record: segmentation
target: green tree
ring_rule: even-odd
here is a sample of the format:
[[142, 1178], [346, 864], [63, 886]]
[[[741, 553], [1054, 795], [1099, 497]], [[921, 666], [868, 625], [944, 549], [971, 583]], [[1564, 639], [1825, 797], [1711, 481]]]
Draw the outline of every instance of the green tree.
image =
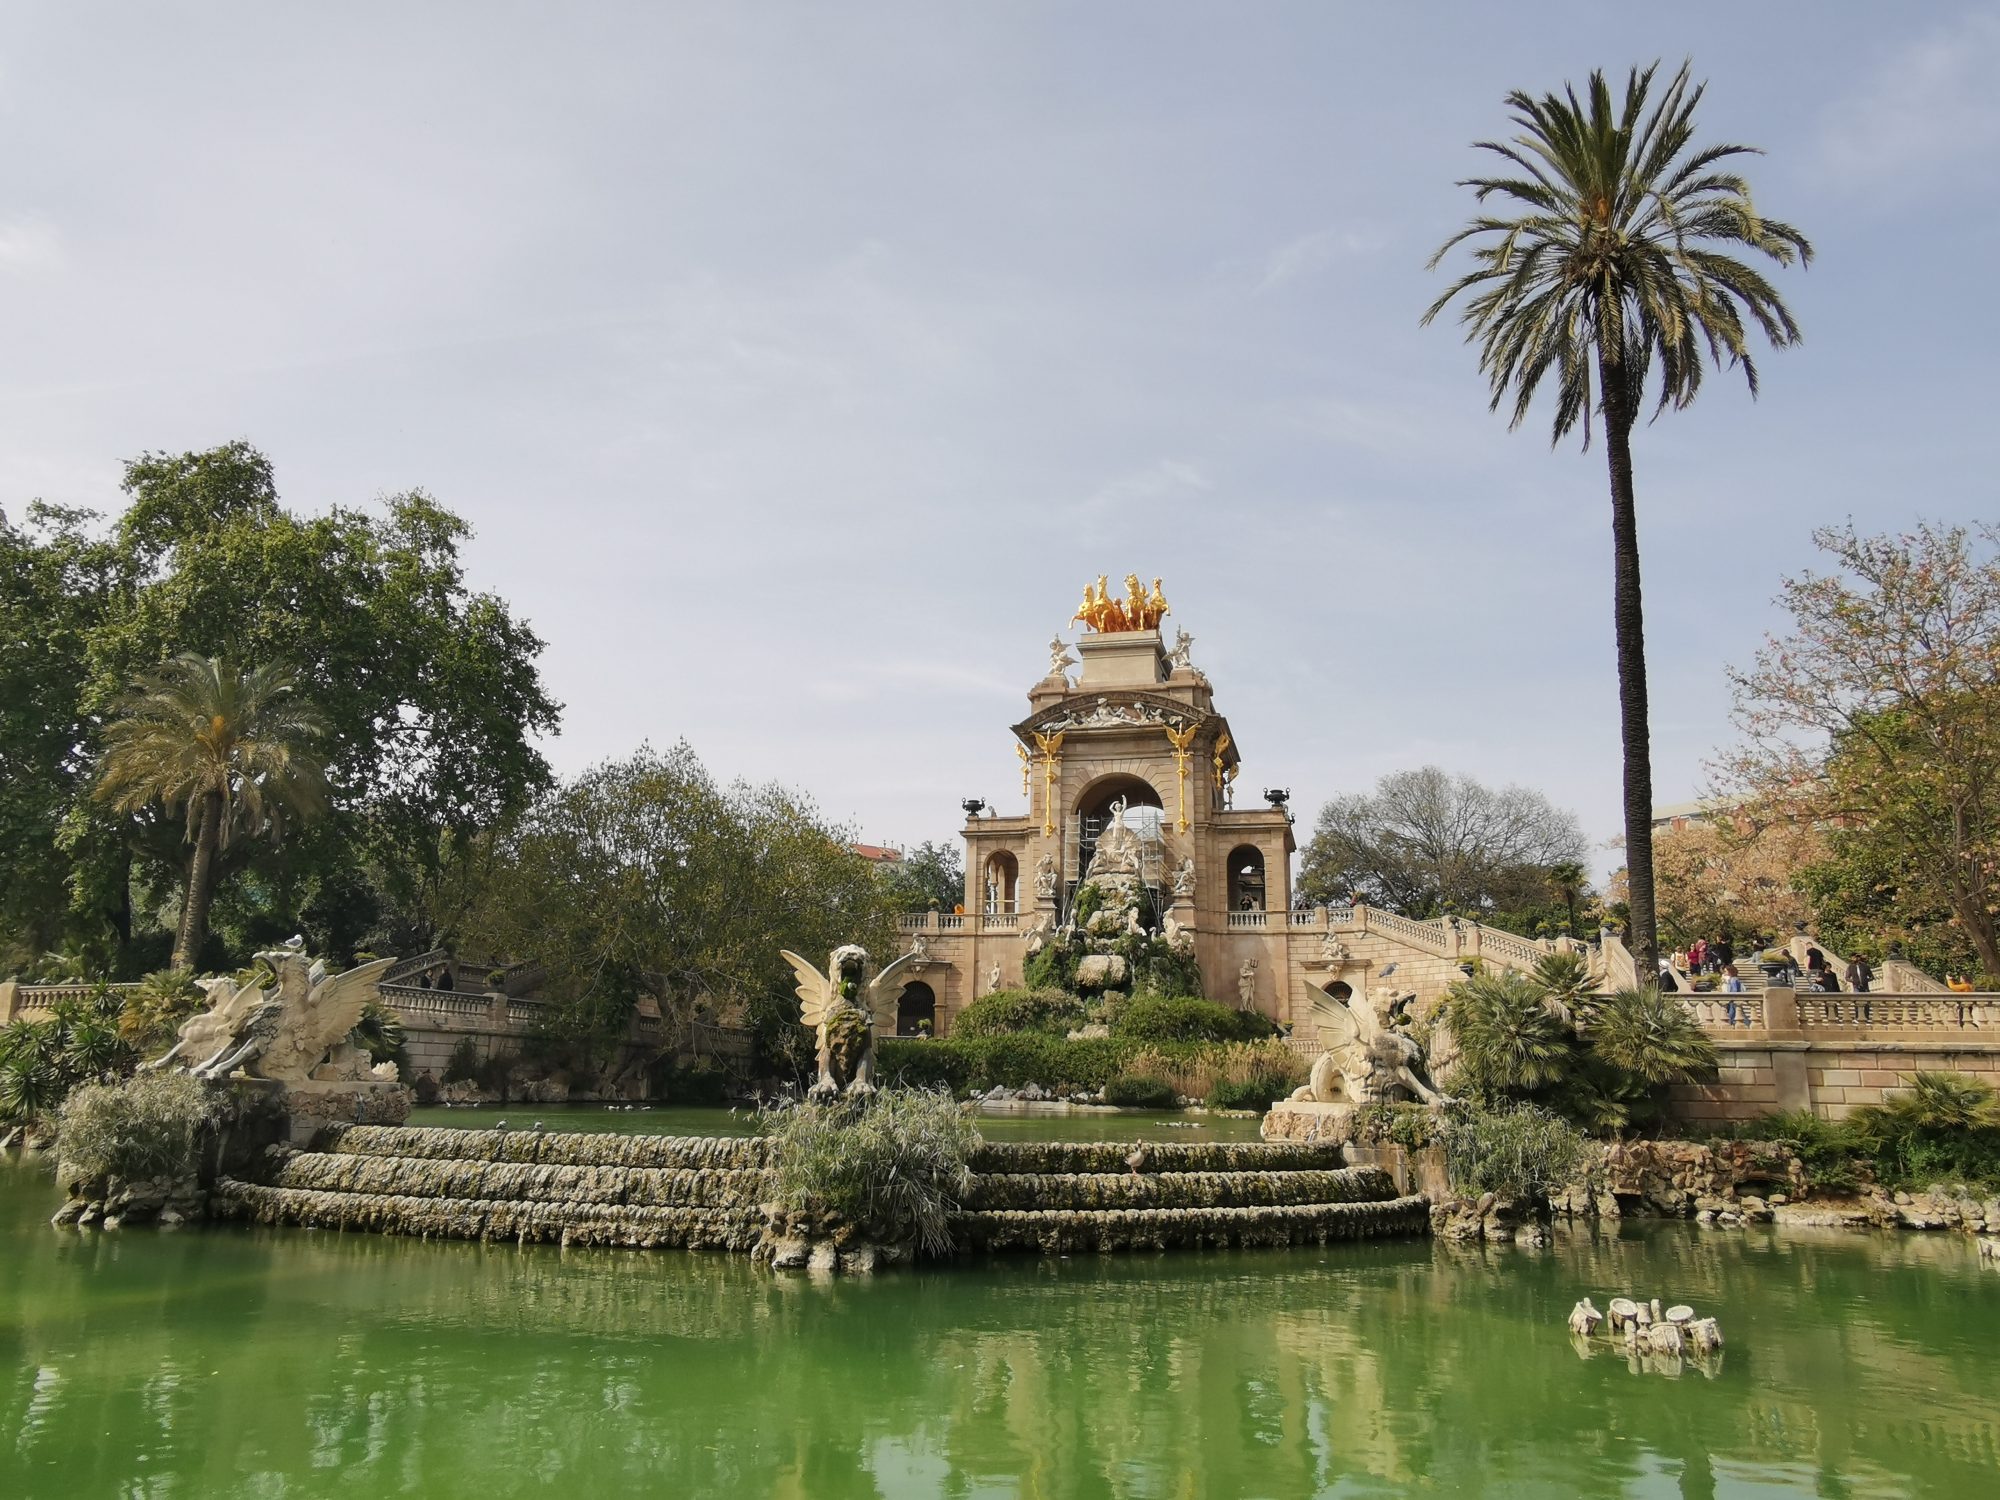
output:
[[159, 818], [117, 816], [88, 796], [94, 730], [134, 677], [185, 651], [232, 661], [290, 661], [326, 722], [330, 812], [278, 848], [243, 840], [222, 851], [212, 926], [235, 952], [302, 929], [325, 951], [414, 951], [450, 939], [487, 844], [480, 833], [516, 812], [550, 780], [535, 738], [556, 728], [558, 710], [537, 675], [541, 642], [496, 597], [470, 589], [459, 557], [466, 525], [419, 491], [305, 517], [283, 508], [269, 461], [240, 441], [195, 454], [148, 454], [126, 465], [127, 509], [114, 525], [88, 513], [31, 506], [26, 525], [0, 529], [0, 815], [0, 949], [44, 950], [59, 938], [136, 975], [165, 962], [166, 940], [147, 919], [183, 881], [184, 845]]
[[185, 817], [187, 841], [193, 845], [172, 959], [172, 968], [193, 970], [205, 940], [217, 855], [239, 833], [281, 841], [288, 818], [307, 819], [322, 812], [326, 804], [326, 771], [316, 751], [325, 726], [318, 710], [298, 696], [296, 678], [288, 667], [274, 664], [242, 669], [188, 652], [136, 683], [104, 730], [105, 750], [97, 795], [119, 813], [134, 814], [154, 804]]
[[558, 1037], [597, 1065], [608, 1058], [640, 995], [653, 995], [669, 1015], [686, 1017], [699, 1005], [756, 1026], [773, 1061], [801, 1064], [807, 1044], [782, 947], [819, 960], [841, 942], [859, 942], [883, 962], [892, 954], [894, 899], [842, 830], [823, 822], [807, 802], [780, 787], [720, 786], [684, 743], [664, 753], [644, 748], [628, 759], [604, 763], [549, 791], [495, 839], [492, 862], [467, 925], [471, 938], [496, 953], [534, 954], [546, 967], [545, 989], [559, 1009]]
[[[88, 513], [35, 503], [27, 508], [24, 525], [15, 525], [0, 511], [0, 975], [27, 963], [71, 937], [68, 907], [69, 860], [56, 841], [75, 791], [89, 775], [89, 735], [83, 703], [91, 635], [102, 615], [117, 554], [109, 543], [91, 534]], [[129, 929], [129, 912], [121, 907], [111, 915], [121, 929]]]
[[1787, 633], [1769, 638], [1750, 670], [1731, 672], [1744, 744], [1725, 759], [1726, 771], [1766, 819], [1824, 827], [1835, 868], [1801, 874], [1801, 882], [1826, 898], [1844, 895], [1840, 910], [1850, 931], [1872, 910], [1876, 936], [1921, 939], [1942, 920], [1955, 927], [1983, 970], [2000, 975], [2000, 620], [2000, 527], [1969, 530], [1922, 523], [1905, 535], [1863, 536], [1850, 525], [1814, 532], [1814, 542], [1836, 565], [1833, 572], [1786, 579], [1779, 602], [1791, 619]]
[[904, 859], [886, 874], [885, 880], [899, 911], [920, 912], [934, 906], [948, 912], [964, 901], [964, 867], [962, 850], [957, 844], [925, 842], [905, 852]]
[[1594, 410], [1602, 421], [1612, 500], [1614, 595], [1632, 949], [1641, 974], [1653, 973], [1658, 957], [1651, 844], [1652, 787], [1640, 569], [1630, 435], [1656, 380], [1655, 414], [1689, 406], [1699, 391], [1706, 361], [1742, 368], [1753, 397], [1759, 380], [1748, 337], [1752, 323], [1775, 348], [1798, 342], [1800, 330], [1776, 290], [1758, 270], [1716, 246], [1749, 248], [1781, 265], [1810, 261], [1812, 247], [1796, 229], [1760, 215], [1732, 162], [1753, 148], [1729, 144], [1695, 145], [1694, 112], [1705, 91], [1682, 66], [1649, 110], [1657, 65], [1631, 71], [1619, 103], [1601, 71], [1592, 73], [1584, 100], [1571, 88], [1537, 98], [1517, 90], [1506, 101], [1521, 132], [1509, 142], [1478, 142], [1505, 162], [1505, 175], [1467, 179], [1480, 204], [1497, 197], [1513, 214], [1482, 213], [1446, 241], [1429, 263], [1433, 269], [1460, 244], [1470, 244], [1473, 263], [1423, 314], [1426, 325], [1455, 300], [1498, 409], [1511, 395], [1513, 427], [1525, 421], [1537, 391], [1554, 376], [1554, 442], [1581, 426], [1587, 447]]

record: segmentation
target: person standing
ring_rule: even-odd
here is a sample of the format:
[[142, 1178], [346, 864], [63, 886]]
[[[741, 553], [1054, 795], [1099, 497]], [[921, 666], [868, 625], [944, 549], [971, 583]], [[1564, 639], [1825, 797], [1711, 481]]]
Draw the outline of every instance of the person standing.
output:
[[1706, 939], [1698, 936], [1689, 947], [1687, 954], [1687, 971], [1692, 976], [1697, 976], [1703, 973], [1707, 959], [1708, 951]]
[[1866, 994], [1870, 992], [1873, 975], [1872, 967], [1865, 955], [1857, 953], [1851, 958], [1844, 975], [1847, 984], [1850, 990], [1857, 994]]
[[1734, 997], [1744, 993], [1744, 985], [1732, 962], [1723, 966], [1723, 989], [1728, 998], [1725, 1009], [1725, 1025], [1736, 1025], [1741, 1014], [1742, 1024], [1750, 1023], [1746, 1006]]
[[1719, 938], [1711, 950], [1711, 958], [1719, 971], [1728, 972], [1734, 964], [1736, 955], [1729, 939], [1726, 935]]

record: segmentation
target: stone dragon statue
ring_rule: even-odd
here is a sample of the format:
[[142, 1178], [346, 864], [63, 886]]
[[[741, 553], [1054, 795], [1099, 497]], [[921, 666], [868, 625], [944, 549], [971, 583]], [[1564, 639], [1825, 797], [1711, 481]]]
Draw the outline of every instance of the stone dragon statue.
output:
[[182, 1024], [175, 1047], [144, 1066], [152, 1070], [178, 1064], [197, 1078], [218, 1082], [240, 1069], [249, 1077], [300, 1084], [326, 1072], [355, 1079], [390, 1076], [367, 1066], [366, 1055], [346, 1042], [369, 1002], [378, 998], [381, 976], [396, 960], [382, 959], [332, 976], [321, 963], [308, 960], [300, 947], [287, 947], [260, 953], [255, 957], [273, 976], [271, 989], [256, 981], [241, 987], [228, 978], [206, 982], [209, 1007]]
[[901, 975], [913, 966], [913, 955], [903, 956], [876, 972], [865, 949], [851, 943], [832, 950], [824, 974], [810, 961], [788, 950], [780, 950], [796, 976], [802, 1024], [816, 1029], [818, 1078], [806, 1097], [823, 1102], [839, 1097], [865, 1098], [875, 1093], [873, 1034], [877, 1025], [893, 1026]]
[[1447, 1101], [1426, 1076], [1424, 1048], [1404, 1032], [1406, 1002], [1391, 1002], [1386, 1022], [1373, 999], [1364, 994], [1348, 1003], [1330, 995], [1314, 1000], [1311, 1013], [1325, 1049], [1313, 1063], [1308, 1082], [1291, 1096], [1301, 1102], [1364, 1104], [1392, 1099], [1404, 1093], [1436, 1106]]

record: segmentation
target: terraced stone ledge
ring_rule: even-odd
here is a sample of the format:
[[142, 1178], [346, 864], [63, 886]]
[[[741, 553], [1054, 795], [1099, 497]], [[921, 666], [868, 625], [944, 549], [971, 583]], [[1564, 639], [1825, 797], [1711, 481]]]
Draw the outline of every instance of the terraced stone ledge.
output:
[[[273, 1151], [265, 1181], [222, 1178], [213, 1197], [217, 1216], [260, 1223], [429, 1237], [747, 1252], [760, 1243], [770, 1191], [770, 1147], [762, 1138], [705, 1138], [361, 1126], [323, 1132], [316, 1151]], [[1428, 1205], [1422, 1197], [1397, 1198], [1391, 1177], [1377, 1168], [1343, 1168], [1337, 1148], [1303, 1144], [995, 1143], [979, 1148], [964, 1211], [954, 1217], [954, 1236], [965, 1250], [1054, 1253], [1297, 1244], [1428, 1233]]]

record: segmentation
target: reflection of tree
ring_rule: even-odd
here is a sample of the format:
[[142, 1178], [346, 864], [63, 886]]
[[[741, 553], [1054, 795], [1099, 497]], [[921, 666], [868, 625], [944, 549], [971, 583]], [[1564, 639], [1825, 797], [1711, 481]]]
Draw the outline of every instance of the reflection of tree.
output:
[[[338, 1475], [343, 1488], [502, 1495], [540, 1489], [729, 1496], [1308, 1494], [1335, 1492], [1704, 1493], [1787, 1466], [1790, 1484], [1839, 1474], [1860, 1488], [1977, 1494], [1999, 1439], [1989, 1403], [1997, 1318], [1962, 1239], [1680, 1233], [1565, 1238], [1545, 1253], [1413, 1243], [1106, 1260], [970, 1264], [833, 1285], [773, 1278], [732, 1257], [447, 1243], [285, 1230], [56, 1237], [0, 1175], [0, 1349], [0, 1485], [9, 1493], [119, 1493], [173, 1474], [188, 1493], [276, 1492]], [[1579, 1362], [1561, 1326], [1568, 1305], [1584, 1292], [1669, 1295], [1720, 1315], [1731, 1344], [1718, 1378], [1633, 1376], [1614, 1350]], [[12, 1464], [37, 1476], [33, 1486], [5, 1484]]]

